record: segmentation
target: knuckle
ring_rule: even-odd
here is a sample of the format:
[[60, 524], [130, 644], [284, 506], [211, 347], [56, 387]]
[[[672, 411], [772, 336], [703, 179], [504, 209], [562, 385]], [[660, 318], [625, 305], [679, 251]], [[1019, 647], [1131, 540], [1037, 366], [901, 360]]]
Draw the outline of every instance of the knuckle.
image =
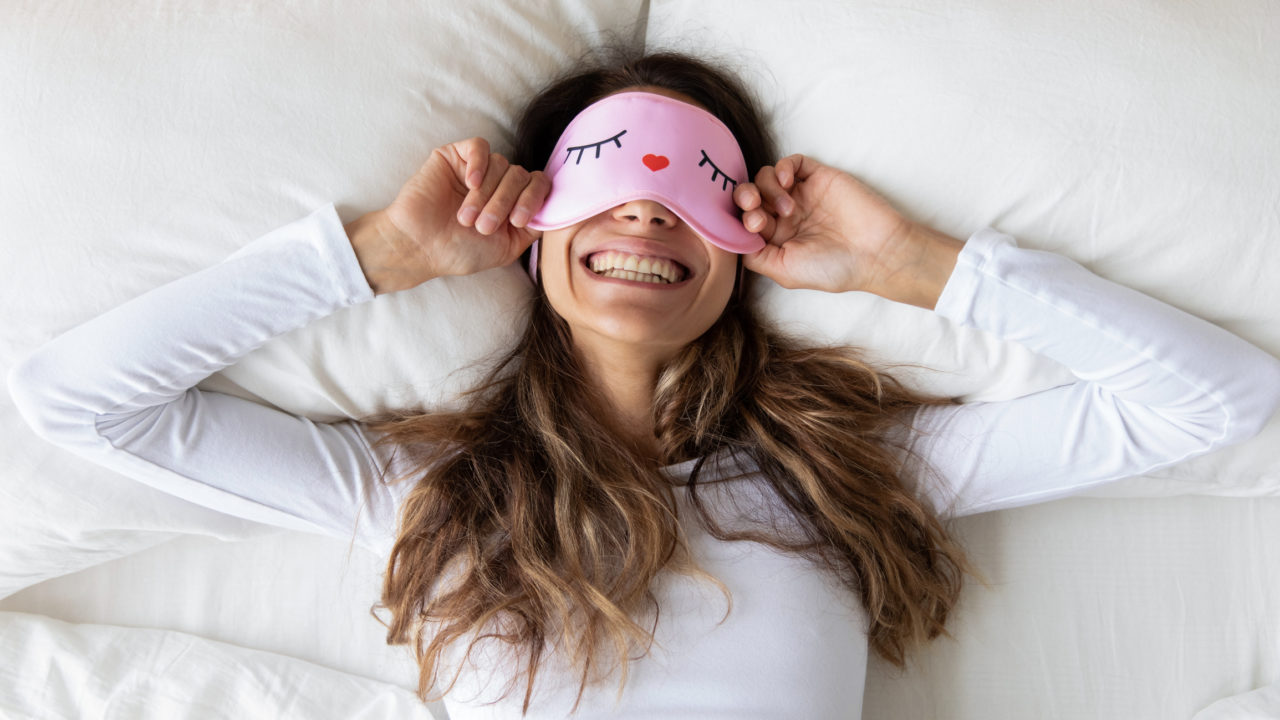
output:
[[484, 142], [482, 138], [472, 137], [455, 144], [457, 154], [468, 163], [472, 163], [483, 157], [487, 154], [487, 149], [482, 149], [480, 144]]

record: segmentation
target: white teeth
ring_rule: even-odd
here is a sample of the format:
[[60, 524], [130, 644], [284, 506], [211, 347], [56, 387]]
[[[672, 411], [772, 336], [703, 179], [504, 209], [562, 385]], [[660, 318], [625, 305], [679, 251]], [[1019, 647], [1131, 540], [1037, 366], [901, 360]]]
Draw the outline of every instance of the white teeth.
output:
[[679, 267], [669, 260], [645, 257], [617, 251], [607, 251], [594, 254], [590, 259], [590, 269], [598, 274], [610, 277], [620, 277], [631, 280], [638, 280], [663, 284], [677, 282], [682, 278], [683, 273]]
[[616, 268], [610, 268], [598, 273], [605, 277], [624, 279], [632, 281], [644, 282], [656, 284], [668, 284], [668, 281], [658, 276], [650, 274], [643, 274]]

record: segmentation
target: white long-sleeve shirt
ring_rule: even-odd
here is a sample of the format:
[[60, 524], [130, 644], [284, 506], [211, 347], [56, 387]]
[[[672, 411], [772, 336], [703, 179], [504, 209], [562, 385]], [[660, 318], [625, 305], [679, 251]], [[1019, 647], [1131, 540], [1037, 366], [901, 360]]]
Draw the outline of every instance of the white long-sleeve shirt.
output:
[[[387, 456], [371, 449], [371, 434], [357, 422], [318, 423], [235, 397], [194, 389], [195, 384], [278, 335], [373, 298], [335, 209], [329, 205], [242, 248], [219, 264], [155, 289], [56, 338], [13, 369], [8, 384], [20, 411], [40, 436], [95, 462], [186, 499], [251, 520], [354, 539], [378, 553], [388, 552], [404, 485], [388, 486], [378, 478]], [[937, 474], [919, 488], [941, 513], [966, 514], [1048, 500], [1200, 455], [1254, 435], [1280, 405], [1280, 362], [1237, 337], [1148, 297], [1105, 281], [1061, 256], [1018, 248], [1010, 237], [986, 228], [969, 238], [935, 311], [946, 317], [1018, 342], [1071, 368], [1078, 381], [1013, 401], [926, 408], [917, 414], [914, 450]], [[684, 526], [695, 558], [733, 593], [729, 616], [719, 590], [687, 577], [663, 573], [653, 587], [662, 610], [651, 655], [635, 663], [620, 702], [611, 683], [589, 691], [577, 713], [580, 718], [858, 718], [867, 659], [866, 618], [856, 599], [811, 563], [750, 542], [721, 543], [689, 519]], [[502, 688], [500, 665], [470, 669], [446, 702], [452, 719], [518, 718], [522, 692], [485, 706]], [[577, 690], [576, 675], [559, 672], [554, 662], [543, 670], [529, 719], [565, 717]], [[775, 500], [749, 480], [704, 485], [700, 492], [728, 519]], [[688, 476], [692, 462], [666, 468], [673, 478]]]

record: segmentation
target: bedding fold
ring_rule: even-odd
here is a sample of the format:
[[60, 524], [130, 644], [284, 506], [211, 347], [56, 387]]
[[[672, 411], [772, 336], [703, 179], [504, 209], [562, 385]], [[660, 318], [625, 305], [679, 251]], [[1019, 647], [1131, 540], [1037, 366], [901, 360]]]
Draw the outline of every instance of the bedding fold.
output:
[[0, 612], [0, 701], [0, 716], [16, 718], [129, 718], [133, 720], [243, 720], [247, 718], [343, 718], [349, 720], [433, 720], [434, 716], [414, 693], [394, 685], [334, 670], [290, 657], [219, 642], [173, 631], [86, 624], [72, 624], [42, 616], [13, 612]]

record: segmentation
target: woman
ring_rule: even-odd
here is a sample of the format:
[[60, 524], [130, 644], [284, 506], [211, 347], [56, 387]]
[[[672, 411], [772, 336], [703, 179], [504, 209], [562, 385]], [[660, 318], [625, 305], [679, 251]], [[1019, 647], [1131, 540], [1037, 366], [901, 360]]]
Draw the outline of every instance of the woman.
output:
[[[10, 386], [26, 417], [45, 438], [163, 489], [254, 520], [351, 536], [390, 557], [382, 598], [390, 614], [388, 641], [413, 645], [421, 667], [421, 691], [440, 690], [454, 720], [472, 717], [857, 717], [868, 646], [898, 664], [913, 645], [941, 633], [967, 564], [939, 518], [1046, 500], [1201, 454], [1254, 435], [1279, 404], [1280, 368], [1274, 359], [1214, 326], [1102, 280], [1060, 256], [1018, 249], [1012, 239], [987, 228], [962, 242], [909, 221], [847, 174], [795, 154], [777, 161], [747, 94], [723, 75], [687, 58], [653, 56], [566, 78], [538, 96], [522, 118], [511, 162], [476, 138], [438, 148], [390, 206], [343, 226], [330, 206], [252, 243], [216, 266], [159, 288], [50, 342], [15, 371]], [[320, 424], [192, 386], [274, 336], [378, 295], [507, 264], [524, 254], [536, 287], [527, 332], [462, 412]], [[1079, 382], [1005, 403], [960, 406], [917, 396], [843, 352], [801, 348], [760, 327], [747, 304], [741, 265], [789, 287], [876, 293], [1024, 343], [1073, 369]]]

